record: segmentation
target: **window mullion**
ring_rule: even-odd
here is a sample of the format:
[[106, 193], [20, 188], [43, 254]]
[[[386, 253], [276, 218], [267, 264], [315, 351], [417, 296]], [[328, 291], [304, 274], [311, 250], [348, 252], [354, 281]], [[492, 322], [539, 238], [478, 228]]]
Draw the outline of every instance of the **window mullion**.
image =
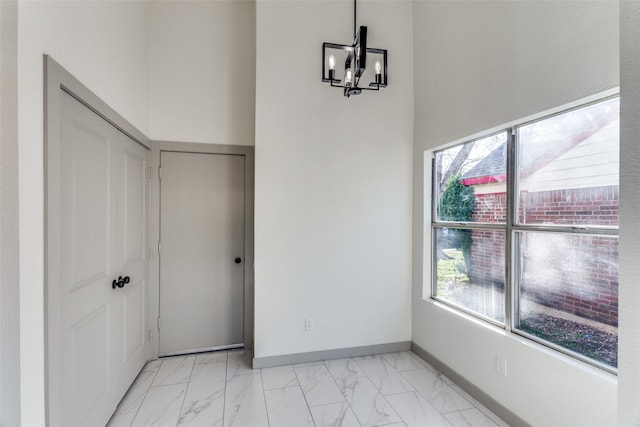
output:
[[437, 222], [437, 206], [438, 202], [437, 179], [438, 171], [436, 168], [436, 160], [435, 153], [431, 160], [431, 168], [432, 172], [431, 189], [432, 190], [431, 197], [432, 202], [431, 203], [431, 222], [432, 224]]
[[511, 331], [513, 327], [514, 312], [516, 309], [516, 303], [513, 297], [517, 297], [516, 286], [516, 281], [514, 275], [515, 270], [514, 260], [518, 257], [514, 257], [514, 250], [513, 237], [514, 239], [513, 227], [516, 222], [517, 208], [517, 204], [516, 197], [517, 193], [516, 166], [517, 161], [516, 144], [516, 129], [513, 127], [508, 130], [508, 136], [506, 156], [507, 183], [506, 190], [507, 213], [506, 218], [505, 249], [505, 285], [504, 294], [505, 326], [506, 330]]
[[473, 230], [481, 230], [485, 229], [490, 230], [496, 230], [505, 231], [506, 227], [504, 223], [495, 223], [457, 222], [451, 222], [441, 221], [443, 222], [433, 223], [431, 227], [438, 228], [459, 228]]
[[438, 202], [437, 181], [438, 170], [436, 168], [436, 157], [434, 153], [431, 162], [432, 177], [431, 184], [431, 225], [430, 227], [431, 251], [430, 263], [431, 267], [431, 276], [430, 297], [435, 298], [437, 294], [437, 245], [434, 227], [433, 226], [437, 221], [437, 206]]
[[518, 225], [513, 225], [512, 231], [529, 231], [536, 232], [559, 233], [573, 234], [594, 235], [609, 235], [616, 236], [619, 234], [618, 227], [593, 226], [585, 227], [580, 227], [556, 225], [530, 225], [520, 224]]

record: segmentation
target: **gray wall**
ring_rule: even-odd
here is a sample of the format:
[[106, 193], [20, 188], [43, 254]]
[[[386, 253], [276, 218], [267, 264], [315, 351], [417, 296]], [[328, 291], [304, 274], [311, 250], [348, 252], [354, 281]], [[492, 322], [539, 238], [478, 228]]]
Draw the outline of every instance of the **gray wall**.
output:
[[[411, 337], [410, 312], [411, 236], [411, 170], [413, 135], [412, 3], [408, 1], [363, 1], [358, 10], [358, 23], [368, 26], [368, 46], [389, 49], [390, 86], [378, 92], [364, 91], [361, 95], [346, 98], [341, 91], [321, 81], [322, 42], [350, 43], [353, 39], [353, 3], [343, 1], [311, 0], [307, 1], [258, 1], [257, 6], [255, 269], [255, 354], [258, 358], [281, 355], [408, 341]], [[305, 317], [314, 318], [312, 331], [304, 331]]]
[[620, 256], [619, 368], [618, 383], [618, 426], [636, 426], [640, 425], [640, 344], [640, 319], [638, 308], [640, 304], [640, 264], [638, 260], [640, 256], [640, 230], [639, 226], [640, 196], [640, 110], [640, 1], [622, 1], [620, 19], [620, 51], [621, 59], [620, 76], [621, 98], [621, 163]]
[[20, 303], [19, 296], [18, 181], [18, 137], [17, 53], [17, 3], [13, 1], [0, 1], [0, 424], [10, 426], [20, 426], [20, 362], [19, 311]]

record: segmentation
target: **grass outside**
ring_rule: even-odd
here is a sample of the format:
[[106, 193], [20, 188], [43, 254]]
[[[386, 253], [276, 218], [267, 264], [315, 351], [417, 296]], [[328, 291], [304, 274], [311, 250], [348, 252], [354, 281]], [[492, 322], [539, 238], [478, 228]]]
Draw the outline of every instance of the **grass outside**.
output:
[[438, 260], [437, 267], [437, 280], [438, 296], [447, 299], [451, 298], [455, 300], [455, 296], [464, 291], [464, 285], [468, 285], [470, 281], [468, 276], [460, 271], [464, 266], [464, 262], [462, 252], [456, 249], [446, 249], [442, 251], [448, 258]]

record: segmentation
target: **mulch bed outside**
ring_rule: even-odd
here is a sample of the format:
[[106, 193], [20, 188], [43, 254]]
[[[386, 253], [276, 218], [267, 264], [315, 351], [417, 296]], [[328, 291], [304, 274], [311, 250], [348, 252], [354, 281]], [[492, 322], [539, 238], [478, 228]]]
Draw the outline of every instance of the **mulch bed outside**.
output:
[[618, 336], [587, 325], [582, 324], [569, 320], [557, 318], [543, 313], [533, 312], [520, 322], [520, 330], [536, 336], [613, 367], [617, 367]]

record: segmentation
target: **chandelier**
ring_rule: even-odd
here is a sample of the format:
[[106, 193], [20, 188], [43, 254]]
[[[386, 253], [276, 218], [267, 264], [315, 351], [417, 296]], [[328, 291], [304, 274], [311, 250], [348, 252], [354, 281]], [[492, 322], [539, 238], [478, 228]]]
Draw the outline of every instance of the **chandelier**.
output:
[[[347, 45], [324, 42], [322, 56], [322, 81], [329, 83], [333, 87], [343, 88], [344, 96], [348, 97], [361, 94], [363, 90], [378, 90], [388, 86], [387, 61], [387, 50], [383, 49], [371, 48], [367, 46], [367, 26], [356, 27], [356, 0], [354, 0], [354, 40], [351, 45]], [[367, 68], [367, 63], [374, 65], [372, 70]], [[344, 69], [335, 67], [344, 62]]]

